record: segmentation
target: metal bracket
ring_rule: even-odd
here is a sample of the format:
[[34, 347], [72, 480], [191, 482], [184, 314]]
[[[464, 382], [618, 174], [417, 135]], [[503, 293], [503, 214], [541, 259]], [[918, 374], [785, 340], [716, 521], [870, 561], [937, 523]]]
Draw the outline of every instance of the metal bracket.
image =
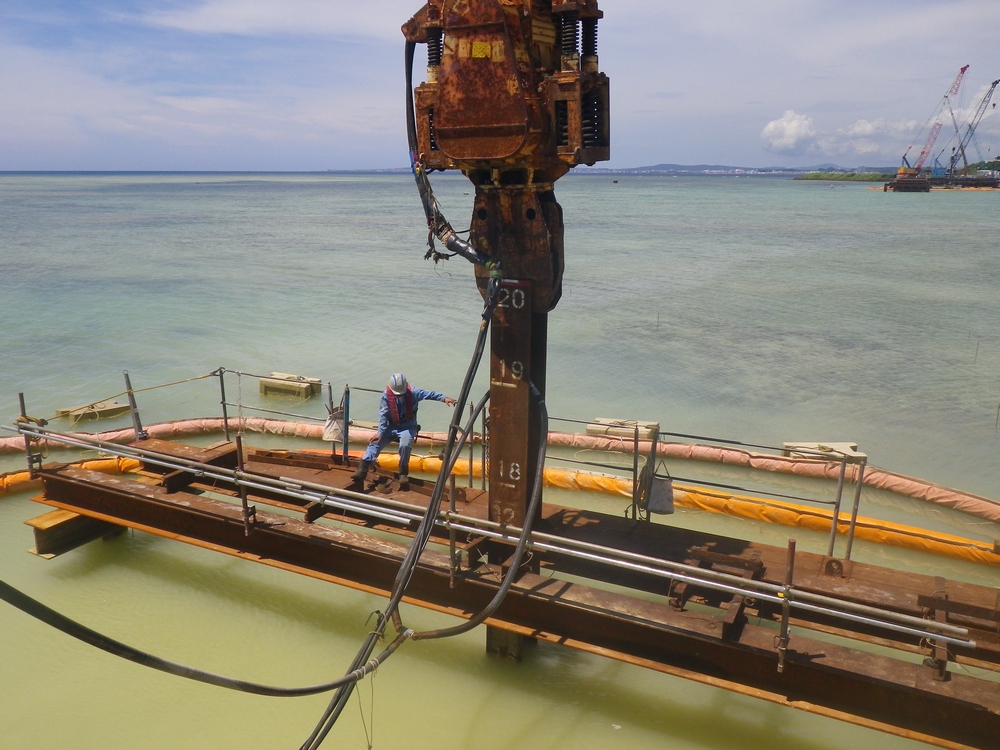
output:
[[[932, 655], [924, 659], [924, 665], [934, 670], [933, 678], [938, 681], [947, 681], [951, 678], [947, 667], [949, 656], [947, 644], [940, 641], [931, 640], [931, 644], [933, 651]], [[935, 587], [934, 598], [947, 601], [948, 597], [945, 578], [935, 576]], [[942, 607], [937, 607], [931, 611], [934, 620], [940, 623], [948, 623], [948, 611]]]
[[850, 578], [853, 565], [851, 561], [833, 557], [823, 557], [820, 570], [821, 574], [834, 577], [838, 577], [846, 580]]

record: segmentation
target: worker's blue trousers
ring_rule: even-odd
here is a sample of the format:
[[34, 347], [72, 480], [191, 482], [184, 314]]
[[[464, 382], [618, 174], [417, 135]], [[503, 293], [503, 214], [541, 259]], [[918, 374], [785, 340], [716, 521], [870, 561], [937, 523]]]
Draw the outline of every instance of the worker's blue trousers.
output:
[[408, 465], [413, 442], [416, 438], [419, 426], [416, 422], [409, 421], [397, 427], [390, 427], [377, 442], [370, 443], [363, 457], [364, 461], [374, 461], [385, 447], [395, 440], [399, 440], [399, 475], [408, 475]]

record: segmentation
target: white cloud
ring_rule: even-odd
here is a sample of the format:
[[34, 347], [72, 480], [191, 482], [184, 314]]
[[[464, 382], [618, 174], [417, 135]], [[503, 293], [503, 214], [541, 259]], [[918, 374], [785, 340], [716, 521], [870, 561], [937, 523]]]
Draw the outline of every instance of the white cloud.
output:
[[888, 122], [880, 118], [874, 120], [859, 119], [852, 125], [836, 131], [837, 135], [847, 138], [864, 137], [869, 137], [880, 134], [902, 134], [911, 133], [917, 129], [919, 123], [915, 120]]
[[[402, 23], [421, 7], [423, 0], [148, 0], [139, 3], [81, 3], [79, 13], [31, 10], [12, 13], [0, 2], [0, 165], [53, 165], [50, 153], [92, 154], [96, 165], [128, 138], [153, 148], [182, 142], [214, 154], [229, 143], [233, 154], [248, 144], [265, 154], [302, 154], [302, 162], [334, 166], [393, 165], [400, 140]], [[614, 166], [660, 163], [796, 164], [804, 154], [857, 155], [893, 163], [917, 135], [908, 118], [927, 116], [962, 64], [970, 63], [969, 92], [997, 76], [995, 42], [987, 35], [942, 35], [930, 48], [911, 41], [941, 28], [1000, 25], [1000, 2], [992, 0], [881, 0], [877, 3], [844, 3], [833, 0], [708, 0], [703, 3], [668, 3], [661, 0], [608, 1], [600, 35], [602, 68], [612, 77]], [[985, 121], [981, 131], [983, 152], [997, 141], [998, 118]], [[787, 108], [793, 115], [767, 123]], [[232, 157], [233, 166], [256, 163]], [[127, 16], [108, 7], [130, 7]]]
[[[340, 86], [335, 80], [322, 87], [297, 87], [284, 80], [247, 90], [234, 88], [231, 95], [218, 96], [165, 94], [156, 83], [131, 83], [112, 80], [89, 71], [92, 61], [73, 52], [53, 52], [0, 44], [0, 68], [9, 74], [0, 78], [0, 169], [31, 169], [94, 168], [123, 168], [189, 167], [192, 147], [200, 154], [225, 150], [228, 158], [245, 167], [280, 165], [255, 160], [257, 154], [300, 149], [302, 161], [318, 169], [337, 165], [328, 154], [336, 153], [343, 163], [363, 167], [351, 158], [367, 158], [375, 165], [390, 166], [406, 161], [397, 91], [375, 91], [359, 102], [356, 87]], [[366, 151], [369, 157], [352, 157], [351, 150]], [[133, 150], [127, 155], [120, 152], [126, 141]]]
[[761, 133], [764, 148], [772, 153], [795, 156], [807, 153], [829, 156], [898, 158], [918, 130], [919, 123], [915, 120], [888, 121], [882, 118], [860, 119], [848, 126], [829, 132], [817, 129], [809, 116], [788, 109], [782, 117], [767, 124]]
[[879, 118], [872, 120], [860, 119], [848, 127], [838, 129], [831, 134], [821, 135], [816, 141], [815, 150], [830, 156], [840, 155], [853, 156], [879, 156], [896, 159], [903, 151], [917, 132], [919, 125], [918, 121], [914, 120], [892, 122]]
[[786, 110], [782, 117], [768, 123], [761, 132], [761, 138], [764, 142], [764, 149], [775, 153], [792, 155], [802, 153], [811, 145], [816, 134], [811, 118], [806, 115], [798, 114], [792, 110]]
[[371, 37], [396, 41], [402, 41], [400, 26], [421, 7], [421, 0], [379, 0], [377, 10], [369, 3], [359, 3], [354, 0], [285, 0], [279, 3], [272, 0], [204, 0], [194, 6], [181, 9], [154, 11], [142, 17], [142, 21], [151, 25], [204, 34], [228, 34], [253, 36], [298, 35], [314, 36]]
[[[1000, 21], [1000, 4], [993, 0], [882, 0], [878, 2], [844, 4], [835, 0], [757, 0], [710, 0], [700, 3], [666, 3], [661, 0], [632, 0], [626, 4], [630, 15], [644, 16], [650, 21], [647, 27], [656, 30], [665, 25], [679, 29], [686, 35], [693, 35], [749, 50], [763, 47], [784, 57], [791, 55], [814, 66], [819, 60], [842, 63], [845, 55], [878, 53], [887, 66], [894, 60], [881, 56], [887, 47], [899, 45], [917, 51], [912, 39], [939, 37], [943, 28], [994, 28]], [[607, 9], [606, 13], [611, 20], [616, 9]]]

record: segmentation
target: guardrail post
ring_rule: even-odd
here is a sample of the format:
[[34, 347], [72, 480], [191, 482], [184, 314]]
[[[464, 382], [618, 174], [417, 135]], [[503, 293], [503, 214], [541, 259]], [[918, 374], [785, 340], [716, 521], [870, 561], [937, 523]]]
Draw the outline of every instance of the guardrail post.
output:
[[833, 511], [827, 556], [834, 557], [835, 544], [842, 499], [847, 461], [847, 456], [842, 456], [837, 486], [835, 503]]
[[856, 523], [859, 510], [860, 501], [863, 485], [863, 480], [865, 472], [867, 460], [862, 458], [858, 468], [854, 498], [845, 554], [845, 559], [850, 561], [854, 537]]
[[[327, 382], [327, 406], [328, 414], [332, 417], [334, 413], [333, 400], [333, 395], [332, 382]], [[331, 457], [335, 462], [337, 455], [336, 441], [331, 441]]]
[[345, 384], [343, 399], [344, 406], [343, 421], [343, 460], [345, 466], [349, 465], [349, 438], [350, 416], [350, 389], [349, 384]]
[[474, 485], [473, 469], [474, 453], [474, 424], [472, 420], [474, 413], [474, 406], [470, 401], [469, 405], [470, 419], [470, 429], [471, 431], [467, 439], [469, 444], [469, 455], [468, 478], [468, 487], [473, 489]]
[[487, 409], [483, 409], [481, 416], [481, 489], [486, 491], [486, 480], [488, 472], [487, 462], [488, 464], [487, 417]]
[[777, 671], [783, 674], [790, 636], [789, 622], [790, 614], [790, 599], [793, 581], [796, 543], [794, 539], [789, 539], [784, 587], [782, 594], [782, 611], [780, 633], [777, 637], [778, 666]]
[[[456, 534], [453, 524], [453, 520], [449, 519], [449, 569], [450, 574], [449, 581], [449, 586], [453, 589], [455, 585], [456, 563]], [[456, 514], [456, 482], [454, 474], [449, 474], [449, 483], [448, 487], [449, 495], [449, 505], [451, 514]]]
[[[30, 478], [35, 479], [37, 470], [41, 468], [41, 455], [33, 453], [31, 445], [31, 440], [26, 433], [22, 433], [24, 438], [26, 459]], [[19, 397], [20, 411], [23, 423], [27, 424], [28, 420], [25, 401], [23, 392], [18, 394]]]
[[224, 429], [226, 442], [231, 440], [230, 434], [227, 403], [224, 379], [225, 369], [220, 367], [217, 372], [219, 378]]
[[652, 437], [649, 458], [647, 477], [643, 489], [643, 493], [646, 499], [647, 509], [646, 520], [651, 522], [651, 515], [648, 509], [648, 505], [654, 481], [658, 457], [658, 446], [659, 430], [658, 426]]
[[139, 415], [136, 402], [130, 381], [129, 373], [126, 369], [123, 373], [127, 390], [127, 394], [133, 422], [135, 436], [134, 438], [136, 442], [148, 439], [148, 434], [144, 430]]
[[242, 506], [245, 536], [250, 537], [252, 519], [255, 522], [255, 506], [248, 506], [247, 491], [243, 481], [245, 468], [242, 440], [242, 435], [237, 435], [236, 439], [238, 470], [237, 480]]
[[640, 488], [639, 487], [639, 427], [637, 422], [634, 431], [633, 460], [633, 482], [632, 505], [632, 519], [636, 521], [638, 513], [638, 505]]

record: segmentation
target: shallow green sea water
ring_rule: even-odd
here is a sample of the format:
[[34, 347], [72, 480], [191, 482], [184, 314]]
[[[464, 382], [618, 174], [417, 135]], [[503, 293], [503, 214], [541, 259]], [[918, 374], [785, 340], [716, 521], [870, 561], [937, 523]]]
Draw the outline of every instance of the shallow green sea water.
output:
[[[775, 445], [792, 440], [855, 441], [875, 465], [1000, 499], [997, 420], [1000, 397], [999, 193], [882, 194], [859, 186], [751, 178], [568, 177], [556, 185], [567, 223], [565, 296], [549, 321], [548, 404], [553, 415], [581, 419], [603, 416], [657, 420], [670, 431]], [[455, 392], [470, 357], [481, 303], [465, 262], [425, 263], [420, 206], [408, 175], [1, 175], [0, 180], [0, 421], [10, 423], [22, 391], [33, 415], [118, 394], [126, 368], [136, 389], [204, 374], [220, 366], [254, 373], [291, 372], [374, 389], [398, 369], [420, 386]], [[921, 745], [559, 648], [540, 645], [521, 666], [494, 662], [483, 655], [483, 634], [476, 632], [449, 642], [410, 644], [363, 686], [327, 744], [365, 748], [374, 708], [374, 747], [456, 749], [531, 747], [832, 750], [847, 747], [915, 748]], [[290, 685], [323, 681], [344, 671], [380, 599], [134, 532], [45, 562], [25, 553], [32, 541], [23, 521], [43, 511], [25, 495], [0, 498], [0, 578], [87, 625], [176, 661], [259, 681]], [[0, 748], [44, 748], [298, 748], [326, 703], [324, 698], [265, 699], [191, 683], [115, 660], [4, 607], [0, 609]], [[913, 501], [866, 489], [862, 513], [985, 540], [1000, 538], [997, 527]], [[210, 380], [139, 394], [145, 422], [219, 413], [217, 386]], [[855, 558], [999, 586], [1000, 572], [857, 543]], [[789, 530], [687, 511], [665, 521], [783, 546]], [[439, 177], [434, 182], [447, 214], [459, 228], [471, 213], [471, 190], [461, 177]], [[712, 481], [761, 481], [720, 467], [672, 466]], [[230, 398], [261, 406], [255, 380], [229, 378]], [[420, 410], [424, 429], [443, 429], [449, 410], [432, 403]], [[772, 490], [822, 495], [829, 487], [776, 479]], [[355, 417], [374, 419], [375, 396], [360, 392], [354, 401]], [[447, 618], [409, 608], [405, 618], [415, 627], [443, 623]], [[279, 407], [320, 417], [322, 403], [281, 401]], [[622, 503], [601, 496], [571, 500], [616, 513]], [[823, 536], [796, 532], [801, 547], [822, 550]], [[0, 472], [18, 468], [22, 459], [0, 456]]]

